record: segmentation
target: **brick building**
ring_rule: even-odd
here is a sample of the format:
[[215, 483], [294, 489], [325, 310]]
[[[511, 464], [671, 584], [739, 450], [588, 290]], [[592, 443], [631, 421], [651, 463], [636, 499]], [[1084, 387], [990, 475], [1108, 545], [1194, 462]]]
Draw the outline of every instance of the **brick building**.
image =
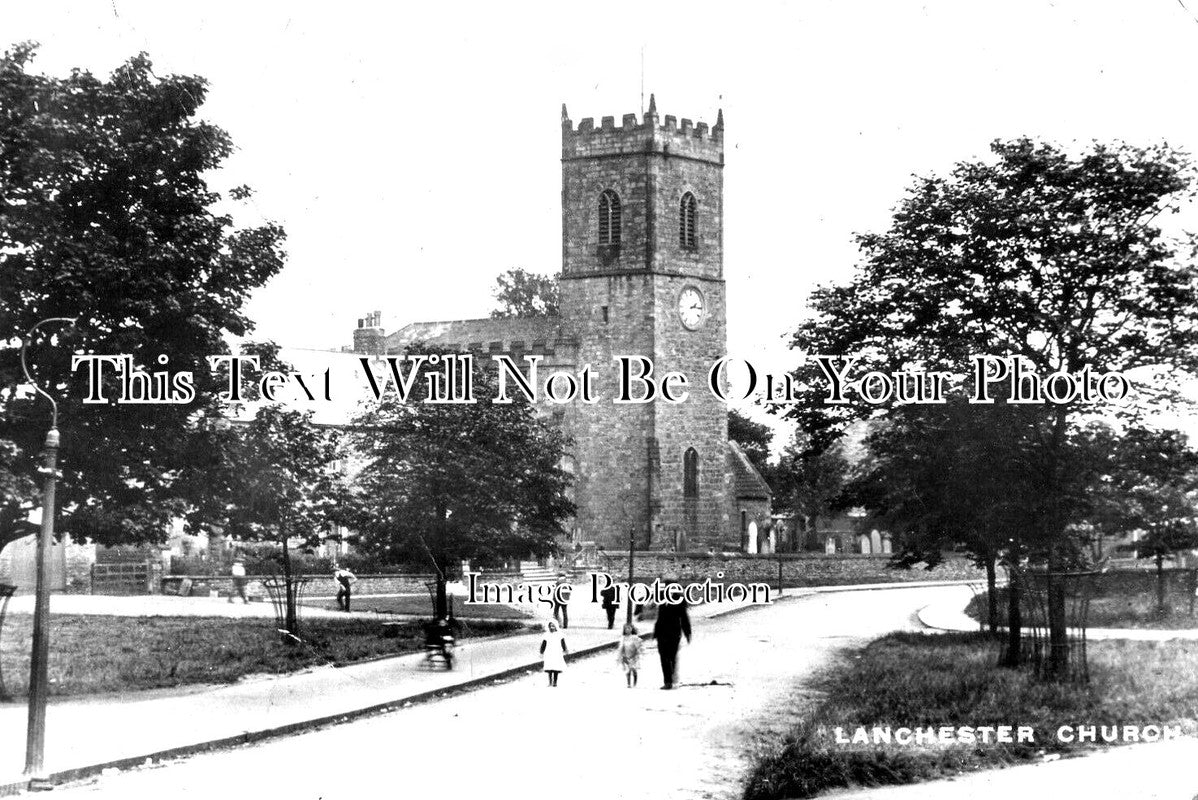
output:
[[589, 117], [575, 127], [562, 108], [562, 254], [560, 317], [485, 319], [413, 323], [388, 335], [382, 330], [377, 312], [359, 321], [353, 348], [362, 353], [395, 353], [418, 341], [473, 353], [484, 362], [494, 354], [541, 355], [540, 372], [592, 365], [595, 371], [615, 370], [616, 356], [645, 356], [653, 362], [656, 374], [678, 370], [690, 377], [689, 398], [680, 403], [615, 404], [610, 396], [594, 403], [572, 402], [551, 408], [576, 443], [571, 456], [578, 512], [573, 524], [575, 540], [622, 549], [631, 533], [642, 550], [755, 550], [747, 539], [770, 519], [770, 490], [745, 457], [728, 440], [727, 407], [704, 387], [709, 368], [726, 354], [725, 280], [723, 266], [723, 112], [713, 126], [658, 114], [652, 96], [647, 114], [626, 114], [618, 128], [613, 117], [604, 117], [597, 128]]

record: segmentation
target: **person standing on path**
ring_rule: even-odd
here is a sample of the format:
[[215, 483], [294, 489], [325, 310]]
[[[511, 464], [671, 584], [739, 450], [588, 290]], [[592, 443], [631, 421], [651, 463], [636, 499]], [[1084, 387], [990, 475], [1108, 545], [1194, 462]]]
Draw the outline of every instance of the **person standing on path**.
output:
[[623, 637], [617, 648], [617, 661], [624, 670], [626, 677], [627, 688], [634, 688], [637, 684], [641, 653], [643, 648], [643, 642], [637, 634], [636, 627], [629, 623], [623, 626]]
[[[691, 641], [691, 630], [686, 601], [681, 601], [676, 604], [665, 603], [659, 606], [657, 618], [654, 628], [654, 637], [657, 642], [663, 677], [663, 689], [673, 689], [676, 679], [677, 655], [681, 639], [684, 635], [688, 643]], [[667, 579], [669, 583], [676, 583], [675, 579]]]
[[555, 688], [558, 684], [558, 677], [566, 667], [565, 656], [568, 651], [564, 636], [558, 629], [556, 622], [551, 620], [547, 624], [547, 631], [540, 645], [540, 652], [543, 657], [543, 669], [548, 677], [548, 685]]
[[571, 592], [567, 574], [563, 572], [559, 574], [554, 587], [554, 598], [553, 615], [554, 619], [560, 621], [561, 629], [564, 630], [568, 628], [568, 603]]
[[239, 556], [235, 558], [230, 570], [233, 586], [233, 592], [228, 599], [229, 604], [234, 602], [234, 597], [239, 596], [244, 604], [248, 604], [249, 601], [246, 595], [247, 577], [243, 558]]
[[602, 598], [602, 607], [606, 613], [607, 621], [607, 629], [612, 630], [613, 629], [618, 606], [616, 599], [617, 588], [614, 584], [604, 589], [600, 594]]
[[352, 591], [351, 586], [356, 577], [351, 571], [343, 567], [337, 567], [334, 573], [334, 577], [339, 587], [337, 592], [336, 599], [340, 609], [346, 612], [350, 612], [350, 607]]

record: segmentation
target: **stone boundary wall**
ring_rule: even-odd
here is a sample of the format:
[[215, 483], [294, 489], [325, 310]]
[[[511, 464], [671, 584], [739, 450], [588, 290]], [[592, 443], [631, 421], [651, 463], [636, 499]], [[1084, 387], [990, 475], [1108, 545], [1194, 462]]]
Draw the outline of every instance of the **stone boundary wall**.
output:
[[[637, 578], [671, 575], [687, 580], [717, 579], [717, 573], [722, 572], [724, 582], [765, 582], [773, 586], [778, 581], [780, 557], [784, 584], [789, 587], [883, 583], [942, 580], [985, 579], [985, 572], [974, 567], [968, 559], [949, 555], [938, 567], [929, 571], [920, 566], [910, 569], [889, 569], [890, 555], [804, 553], [755, 555], [728, 553], [666, 553], [637, 551], [634, 558], [634, 573]], [[591, 571], [607, 571], [616, 576], [627, 577], [629, 556], [609, 553], [602, 558], [604, 565]]]
[[[888, 555], [796, 553], [781, 555], [783, 580], [786, 586], [842, 585], [940, 580], [985, 579], [985, 571], [975, 569], [966, 557], [950, 556], [931, 572], [920, 567], [907, 570], [890, 569]], [[765, 582], [773, 586], [777, 583], [779, 556], [726, 553], [715, 554], [638, 551], [635, 555], [635, 573], [638, 578], [672, 574], [688, 580], [717, 579], [717, 573], [722, 572], [724, 582]], [[382, 574], [358, 575], [353, 588], [356, 595], [385, 594], [426, 594], [435, 576], [430, 574]], [[232, 578], [227, 576], [169, 576], [163, 579], [164, 593], [173, 594], [183, 578], [192, 579], [192, 596], [203, 596], [214, 590], [224, 597], [232, 593]], [[573, 570], [576, 581], [584, 579], [586, 572], [607, 572], [620, 577], [627, 576], [627, 555], [608, 554], [601, 558], [602, 563], [590, 568]], [[333, 596], [337, 589], [332, 575], [304, 575], [311, 579], [305, 596]], [[479, 579], [488, 583], [520, 581], [518, 572], [481, 570]], [[251, 586], [272, 576], [248, 576]]]
[[[434, 580], [435, 576], [431, 574], [394, 574], [358, 575], [352, 589], [356, 595], [380, 594], [427, 594], [428, 590], [426, 584]], [[191, 596], [203, 596], [214, 590], [219, 592], [223, 598], [232, 594], [233, 584], [231, 576], [217, 576], [197, 575], [193, 576], [167, 576], [162, 581], [164, 594], [177, 594], [177, 588], [183, 579], [190, 579], [192, 583]], [[338, 586], [331, 575], [300, 575], [310, 579], [304, 596], [335, 596]], [[256, 584], [275, 576], [261, 575], [248, 575], [247, 579], [251, 588]]]

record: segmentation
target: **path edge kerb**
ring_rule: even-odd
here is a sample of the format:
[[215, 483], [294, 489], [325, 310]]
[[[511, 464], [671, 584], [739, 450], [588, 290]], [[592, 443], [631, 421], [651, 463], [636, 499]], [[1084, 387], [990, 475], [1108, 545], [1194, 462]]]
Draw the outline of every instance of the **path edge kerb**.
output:
[[[542, 661], [538, 658], [530, 662], [453, 684], [346, 711], [177, 747], [49, 773], [37, 781], [58, 784], [81, 780], [101, 773], [107, 769], [128, 769], [144, 766], [147, 760], [159, 761], [181, 758], [210, 751], [240, 746], [299, 733], [329, 725], [345, 723], [377, 714], [400, 710], [410, 705], [427, 702], [449, 693], [470, 690], [539, 668]], [[608, 650], [614, 650], [619, 643], [614, 641], [595, 645], [567, 654], [566, 661], [575, 661]], [[32, 780], [23, 780], [0, 786], [0, 796], [10, 796], [29, 790]], [[651, 633], [641, 634], [642, 639], [651, 637]]]

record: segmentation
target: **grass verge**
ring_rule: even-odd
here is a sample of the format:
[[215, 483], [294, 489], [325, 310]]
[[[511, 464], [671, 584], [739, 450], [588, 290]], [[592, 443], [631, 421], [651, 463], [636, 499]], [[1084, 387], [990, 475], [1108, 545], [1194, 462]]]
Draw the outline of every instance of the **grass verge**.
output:
[[[1064, 725], [1181, 725], [1184, 733], [1198, 732], [1198, 642], [1090, 642], [1091, 685], [1081, 686], [1037, 682], [1028, 671], [996, 668], [1000, 644], [981, 634], [894, 634], [883, 637], [824, 672], [813, 687], [824, 694], [810, 718], [792, 730], [781, 744], [761, 756], [746, 787], [745, 800], [775, 800], [812, 797], [829, 789], [904, 784], [1038, 759], [1044, 754], [1069, 754], [1107, 745], [1058, 742], [1057, 727]], [[974, 726], [1033, 726], [1035, 743], [962, 743], [919, 745], [837, 743], [835, 728], [840, 727], [849, 739], [857, 728]]]
[[[193, 617], [115, 617], [56, 615], [51, 617], [49, 675], [52, 695], [82, 695], [235, 681], [247, 675], [285, 673], [319, 665], [344, 664], [380, 656], [419, 651], [423, 646], [423, 632], [420, 621], [402, 622], [398, 638], [382, 638], [380, 621], [365, 619], [314, 619], [301, 621], [301, 645], [284, 644], [272, 620], [239, 620]], [[0, 665], [5, 691], [14, 698], [27, 694], [32, 627], [32, 615], [11, 615], [5, 621], [0, 642]], [[499, 620], [463, 623], [458, 638], [485, 636], [522, 630], [524, 626], [517, 621]]]
[[[372, 612], [430, 617], [432, 613], [432, 605], [429, 595], [404, 595], [392, 597], [370, 597], [352, 598], [351, 603], [352, 610], [356, 612]], [[467, 604], [462, 602], [463, 598], [455, 597], [453, 601], [454, 616], [482, 620], [517, 620], [528, 619], [533, 616], [530, 606], [528, 609], [498, 604]], [[331, 610], [339, 610], [335, 598], [305, 600], [303, 605]]]
[[[1191, 612], [1192, 605], [1188, 574], [1181, 572], [1166, 573], [1165, 614], [1158, 613], [1156, 577], [1154, 573], [1146, 572], [1113, 572], [1096, 576], [1090, 601], [1087, 621], [1088, 627], [1175, 630], [1198, 628], [1198, 607]], [[989, 617], [987, 593], [983, 593], [970, 601], [965, 612], [976, 619]], [[1006, 626], [1007, 598], [1005, 587], [998, 590], [998, 625]], [[1025, 603], [1024, 620], [1031, 619]]]

